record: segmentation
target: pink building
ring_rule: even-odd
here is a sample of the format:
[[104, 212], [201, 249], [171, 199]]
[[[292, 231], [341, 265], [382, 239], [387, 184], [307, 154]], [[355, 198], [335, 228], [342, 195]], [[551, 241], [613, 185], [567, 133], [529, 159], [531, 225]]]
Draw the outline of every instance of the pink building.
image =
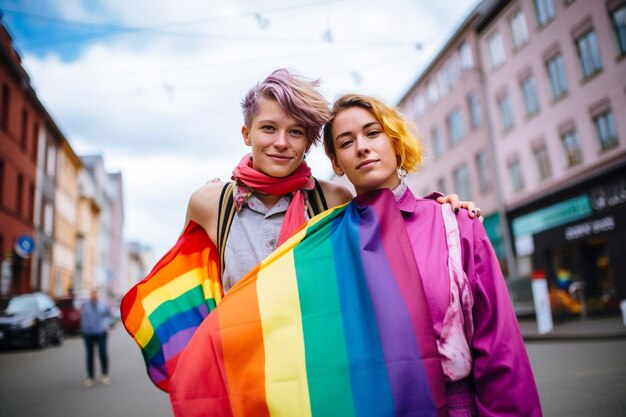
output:
[[[457, 192], [480, 203], [486, 214], [485, 226], [496, 247], [503, 241], [499, 255], [510, 253], [508, 264], [514, 298], [532, 274], [544, 274], [552, 286], [566, 286], [573, 282], [586, 292], [590, 313], [616, 310], [618, 301], [626, 297], [626, 92], [626, 1], [554, 0], [483, 1], [472, 13], [406, 95], [400, 104], [408, 114], [414, 114], [433, 159], [410, 183], [418, 191], [433, 188]], [[462, 43], [472, 48], [473, 68], [467, 72], [455, 70]], [[473, 109], [471, 94], [476, 94], [482, 125], [472, 128], [476, 113]], [[441, 138], [439, 146], [436, 130], [439, 126]], [[484, 161], [480, 152], [487, 152]]]

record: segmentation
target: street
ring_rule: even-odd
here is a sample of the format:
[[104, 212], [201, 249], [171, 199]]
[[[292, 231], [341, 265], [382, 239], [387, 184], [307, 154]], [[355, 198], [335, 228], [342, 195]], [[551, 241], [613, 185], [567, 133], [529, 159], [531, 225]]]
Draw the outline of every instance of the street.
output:
[[[167, 417], [172, 415], [167, 395], [152, 386], [147, 377], [140, 352], [119, 323], [110, 336], [111, 385], [85, 389], [81, 384], [84, 377], [84, 356], [82, 339], [76, 336], [68, 337], [61, 347], [50, 347], [44, 350], [18, 350], [0, 351], [0, 417], [71, 417], [78, 416], [101, 417], [119, 417], [136, 416]], [[587, 341], [543, 342], [529, 342], [527, 346], [537, 381], [545, 417], [623, 417], [626, 410], [626, 339], [600, 340]]]

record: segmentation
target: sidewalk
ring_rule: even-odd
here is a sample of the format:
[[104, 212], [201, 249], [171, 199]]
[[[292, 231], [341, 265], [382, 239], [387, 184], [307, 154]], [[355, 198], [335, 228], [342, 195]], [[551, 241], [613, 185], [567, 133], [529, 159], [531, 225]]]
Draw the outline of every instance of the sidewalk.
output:
[[537, 330], [537, 324], [534, 317], [528, 318], [519, 318], [519, 325], [524, 341], [576, 340], [595, 339], [605, 339], [626, 338], [626, 327], [623, 322], [621, 316], [612, 316], [610, 317], [594, 317], [583, 320], [576, 318], [570, 318], [564, 321], [555, 321], [553, 330], [549, 333], [545, 334], [539, 334]]

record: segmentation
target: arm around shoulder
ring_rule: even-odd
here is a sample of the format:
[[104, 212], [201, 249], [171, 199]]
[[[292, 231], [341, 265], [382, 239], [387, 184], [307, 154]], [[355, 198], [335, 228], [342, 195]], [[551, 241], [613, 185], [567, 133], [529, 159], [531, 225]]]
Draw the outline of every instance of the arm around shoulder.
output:
[[346, 187], [340, 184], [328, 181], [318, 179], [328, 206], [329, 208], [344, 204], [349, 202], [352, 200], [353, 196], [352, 192]]

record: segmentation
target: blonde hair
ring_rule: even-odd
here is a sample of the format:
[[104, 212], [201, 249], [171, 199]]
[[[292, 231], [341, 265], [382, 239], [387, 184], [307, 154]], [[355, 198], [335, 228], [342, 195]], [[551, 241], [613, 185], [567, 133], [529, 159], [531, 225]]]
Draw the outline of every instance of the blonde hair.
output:
[[356, 94], [345, 94], [337, 99], [334, 103], [332, 109], [333, 114], [331, 119], [324, 127], [323, 137], [325, 153], [331, 158], [336, 156], [332, 134], [332, 129], [335, 118], [341, 111], [354, 107], [359, 107], [370, 111], [382, 126], [385, 133], [390, 139], [397, 157], [398, 167], [409, 172], [416, 172], [422, 161], [422, 141], [411, 130], [414, 126], [397, 110], [391, 107], [374, 97]]

